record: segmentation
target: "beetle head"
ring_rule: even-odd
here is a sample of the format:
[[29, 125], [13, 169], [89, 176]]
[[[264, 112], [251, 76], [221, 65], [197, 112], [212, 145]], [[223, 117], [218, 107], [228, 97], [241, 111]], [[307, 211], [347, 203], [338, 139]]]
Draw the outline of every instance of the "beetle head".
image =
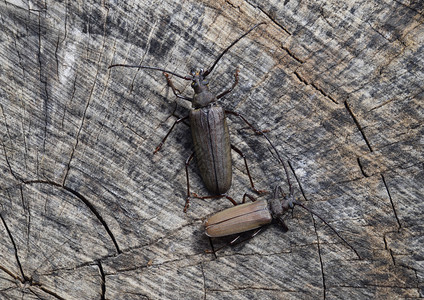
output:
[[283, 217], [283, 216], [289, 209], [293, 209], [294, 207], [297, 203], [292, 193], [288, 195], [285, 195], [285, 194], [280, 186], [277, 186], [274, 190], [274, 194], [273, 199], [269, 201], [270, 208], [273, 219], [275, 219], [282, 227], [284, 231], [287, 231], [288, 229], [284, 222]]
[[206, 107], [217, 100], [216, 96], [212, 94], [209, 90], [208, 84], [208, 80], [205, 79], [206, 75], [205, 74], [206, 72], [202, 69], [199, 70], [191, 71], [191, 82], [192, 80], [191, 86], [194, 90], [194, 94], [192, 102], [192, 107], [196, 109]]
[[203, 69], [199, 69], [201, 70], [193, 70], [191, 71], [192, 79], [191, 87], [193, 88], [196, 94], [200, 94], [202, 92], [206, 90], [208, 90], [208, 79], [207, 81], [204, 75], [204, 73], [205, 73]]

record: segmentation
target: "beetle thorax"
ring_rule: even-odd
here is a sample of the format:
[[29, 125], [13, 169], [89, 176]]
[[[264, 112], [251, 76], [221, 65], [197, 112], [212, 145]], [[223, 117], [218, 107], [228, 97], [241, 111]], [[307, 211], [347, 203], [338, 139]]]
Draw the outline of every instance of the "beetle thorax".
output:
[[212, 94], [209, 90], [205, 90], [200, 93], [195, 93], [192, 103], [192, 107], [196, 109], [205, 107], [209, 105], [217, 100], [214, 94]]
[[274, 199], [269, 200], [269, 206], [272, 216], [274, 219], [279, 217], [280, 216], [284, 213], [284, 211], [282, 207], [282, 203], [281, 199], [277, 198], [272, 198]]
[[209, 91], [208, 82], [204, 75], [205, 73], [203, 69], [199, 69], [201, 70], [191, 71], [192, 77], [192, 81], [191, 86], [193, 89], [195, 94], [194, 94], [192, 106], [194, 108], [200, 108], [205, 107], [217, 100], [215, 96]]

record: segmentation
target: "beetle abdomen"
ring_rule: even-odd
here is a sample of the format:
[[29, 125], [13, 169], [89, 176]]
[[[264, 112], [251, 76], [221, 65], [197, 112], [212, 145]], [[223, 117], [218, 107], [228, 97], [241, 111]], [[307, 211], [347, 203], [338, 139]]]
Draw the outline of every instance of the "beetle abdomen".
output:
[[218, 195], [227, 192], [231, 186], [232, 178], [231, 149], [228, 127], [226, 121], [225, 112], [221, 106], [209, 106], [204, 108], [195, 109], [190, 112], [190, 122], [193, 141], [196, 158], [199, 170], [206, 187], [211, 192]]
[[239, 233], [258, 228], [264, 225], [271, 223], [272, 217], [268, 208], [268, 204], [266, 200], [254, 201], [256, 202], [242, 204], [222, 211], [210, 217], [205, 224], [206, 234], [210, 237], [220, 237]]

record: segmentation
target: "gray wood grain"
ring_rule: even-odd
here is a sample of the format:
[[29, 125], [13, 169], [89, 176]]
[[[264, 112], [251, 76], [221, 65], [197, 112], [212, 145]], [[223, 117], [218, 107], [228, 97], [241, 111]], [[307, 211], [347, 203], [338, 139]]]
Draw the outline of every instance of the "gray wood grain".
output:
[[[415, 298], [424, 297], [423, 238], [423, 143], [424, 47], [423, 4], [419, 1], [184, 1], [1, 1], [0, 5], [0, 128], [1, 136], [0, 173], [0, 299], [324, 299]], [[217, 252], [218, 260], [204, 252], [210, 247], [202, 226], [206, 217], [232, 205], [227, 199], [192, 200], [188, 214], [183, 213], [185, 186], [184, 160], [192, 153], [191, 136], [187, 125], [177, 126], [159, 153], [152, 153], [177, 117], [185, 116], [190, 105], [176, 99], [160, 72], [131, 69], [107, 69], [112, 63], [147, 64], [187, 74], [193, 68], [208, 67], [222, 50], [251, 26], [262, 21], [267, 22], [229, 51], [209, 77], [211, 89], [217, 93], [231, 86], [235, 69], [240, 68], [239, 85], [219, 102], [225, 107], [240, 112], [258, 128], [269, 130], [268, 135], [289, 162], [297, 198], [328, 221], [359, 252], [361, 259], [318, 219], [297, 207], [286, 220], [290, 232], [285, 233], [273, 225], [249, 242]], [[231, 141], [247, 155], [257, 188], [271, 190], [276, 184], [287, 188], [283, 171], [270, 154], [265, 140], [248, 131], [240, 120], [229, 117]], [[250, 188], [242, 159], [233, 152], [233, 183], [229, 195], [239, 201]], [[190, 175], [193, 192], [207, 194], [194, 163]], [[174, 78], [176, 88], [191, 96], [189, 83]]]

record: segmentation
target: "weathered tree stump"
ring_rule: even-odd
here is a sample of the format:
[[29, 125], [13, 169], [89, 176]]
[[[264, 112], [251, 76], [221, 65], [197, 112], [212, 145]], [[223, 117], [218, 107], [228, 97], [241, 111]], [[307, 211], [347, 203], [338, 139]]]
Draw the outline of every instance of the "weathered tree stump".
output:
[[[424, 296], [423, 239], [423, 141], [424, 49], [423, 2], [331, 1], [317, 2], [209, 1], [200, 2], [151, 1], [22, 1], [1, 2], [0, 67], [1, 188], [0, 213], [0, 299], [320, 299], [418, 298]], [[283, 157], [288, 160], [297, 198], [328, 221], [358, 251], [360, 258], [317, 218], [299, 208], [287, 216], [288, 233], [273, 225], [251, 241], [219, 251], [217, 259], [204, 251], [210, 248], [202, 224], [209, 215], [232, 205], [225, 199], [193, 200], [187, 214], [182, 213], [186, 188], [184, 162], [193, 150], [188, 126], [178, 125], [158, 154], [152, 153], [176, 118], [185, 116], [190, 104], [175, 99], [161, 72], [107, 67], [115, 63], [152, 65], [187, 74], [194, 67], [208, 67], [225, 47], [254, 24], [267, 22], [231, 49], [209, 77], [211, 89], [217, 93], [232, 85], [234, 70], [240, 68], [240, 83], [220, 104], [239, 112], [259, 128], [266, 130]], [[232, 142], [247, 155], [257, 188], [270, 190], [277, 185], [287, 186], [282, 168], [270, 153], [265, 139], [252, 133], [236, 118], [229, 118]], [[229, 195], [241, 202], [242, 194], [251, 191], [242, 160], [234, 153], [234, 179]], [[207, 195], [194, 163], [190, 175], [193, 192]], [[192, 93], [189, 83], [174, 78], [175, 85], [188, 96]]]

